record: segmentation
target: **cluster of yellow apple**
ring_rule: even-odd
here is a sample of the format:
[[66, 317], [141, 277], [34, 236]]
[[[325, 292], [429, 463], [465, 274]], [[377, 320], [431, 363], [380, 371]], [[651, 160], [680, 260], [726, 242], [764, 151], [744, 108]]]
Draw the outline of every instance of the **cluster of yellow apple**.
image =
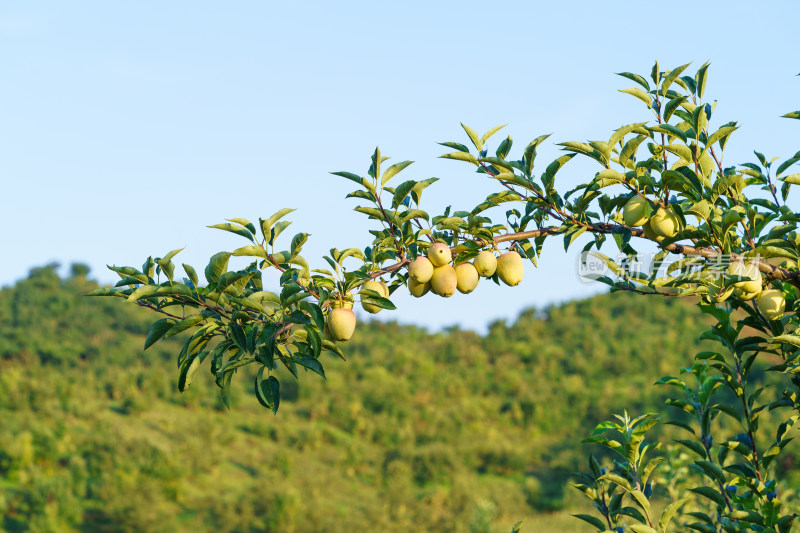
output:
[[410, 263], [408, 271], [408, 285], [410, 293], [416, 297], [421, 297], [430, 291], [442, 297], [451, 297], [456, 290], [467, 295], [477, 287], [480, 277], [490, 277], [497, 273], [499, 279], [509, 286], [516, 286], [522, 281], [524, 266], [521, 256], [515, 251], [506, 252], [498, 258], [490, 251], [481, 251], [472, 262], [463, 262], [454, 267], [450, 264], [453, 258], [450, 249], [445, 243], [433, 243], [428, 250], [427, 257], [420, 256]]
[[647, 238], [658, 241], [672, 237], [677, 234], [679, 227], [679, 219], [670, 208], [659, 207], [650, 217], [647, 218], [645, 209], [648, 201], [644, 196], [633, 196], [622, 208], [623, 221], [626, 226], [633, 227], [639, 227], [641, 226]]
[[[740, 261], [729, 264], [728, 271], [729, 275], [748, 277], [749, 281], [737, 282], [727, 288], [722, 285], [709, 287], [709, 297], [717, 303], [726, 300], [732, 293], [743, 300], [756, 299], [760, 311], [769, 320], [779, 320], [785, 312], [785, 299], [780, 291], [773, 289], [762, 290], [763, 278], [756, 262], [745, 263]], [[658, 241], [675, 236], [679, 228], [679, 219], [670, 208], [659, 207], [653, 215], [647, 218], [645, 209], [648, 201], [645, 197], [637, 195], [631, 198], [623, 207], [622, 218], [625, 225], [631, 227], [637, 227], [641, 226], [646, 237]]]
[[781, 291], [769, 288], [762, 290], [763, 278], [757, 261], [746, 263], [742, 261], [731, 262], [728, 268], [728, 274], [732, 276], [748, 277], [749, 281], [739, 281], [727, 287], [719, 286], [709, 286], [709, 297], [716, 302], [721, 302], [725, 300], [732, 294], [741, 299], [747, 301], [755, 298], [759, 309], [763, 316], [769, 320], [778, 320], [784, 316], [786, 303]]
[[[480, 277], [490, 277], [497, 273], [498, 278], [509, 286], [516, 286], [523, 280], [524, 264], [521, 256], [516, 251], [509, 251], [497, 257], [490, 251], [481, 251], [472, 262], [463, 262], [454, 267], [450, 264], [453, 260], [450, 248], [445, 243], [434, 243], [428, 248], [427, 257], [420, 256], [410, 263], [408, 269], [408, 285], [410, 293], [416, 297], [421, 297], [430, 291], [442, 297], [450, 297], [457, 291], [465, 294], [470, 293], [477, 287]], [[356, 317], [353, 311], [353, 294], [347, 293], [343, 296], [333, 299], [326, 324], [325, 335], [332, 340], [347, 341], [352, 337], [356, 324]], [[389, 298], [389, 288], [383, 281], [370, 280], [361, 285], [361, 290], [372, 290], [385, 298]], [[365, 311], [373, 314], [382, 310], [379, 306], [362, 301], [361, 305]]]

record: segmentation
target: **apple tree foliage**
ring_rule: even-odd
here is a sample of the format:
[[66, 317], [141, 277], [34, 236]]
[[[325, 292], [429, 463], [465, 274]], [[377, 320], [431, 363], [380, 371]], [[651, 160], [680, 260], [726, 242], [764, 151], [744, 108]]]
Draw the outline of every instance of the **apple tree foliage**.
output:
[[[792, 185], [800, 185], [800, 174], [790, 172], [800, 153], [779, 162], [755, 151], [757, 162], [724, 166], [724, 148], [738, 124], [711, 125], [715, 104], [704, 101], [708, 63], [689, 76], [686, 65], [662, 71], [656, 62], [649, 76], [621, 73], [634, 87], [621, 90], [642, 102], [646, 120], [621, 126], [607, 140], [559, 143], [564, 153], [535, 174], [537, 149], [549, 136], [536, 137], [513, 158], [511, 136], [489, 146], [500, 126], [480, 135], [465, 125], [466, 142], [444, 142], [447, 158], [468, 165], [498, 188], [470, 211], [450, 211], [434, 216], [423, 210], [422, 195], [438, 179], [402, 180], [399, 175], [412, 161], [391, 164], [376, 148], [366, 175], [342, 171], [332, 173], [355, 183], [356, 210], [375, 223], [370, 247], [331, 249], [323, 264], [311, 266], [302, 253], [307, 233], [286, 237], [288, 208], [256, 223], [238, 217], [210, 227], [237, 234], [243, 246], [213, 255], [200, 276], [194, 268], [183, 263], [184, 276], [176, 276], [175, 251], [145, 261], [141, 268], [110, 266], [121, 278], [114, 288], [98, 289], [92, 295], [112, 296], [148, 308], [162, 316], [149, 330], [144, 347], [183, 332], [190, 333], [177, 358], [179, 390], [187, 388], [201, 366], [209, 369], [229, 406], [231, 380], [241, 366], [257, 366], [253, 392], [260, 403], [277, 413], [280, 402], [279, 366], [297, 378], [308, 370], [325, 378], [322, 351], [345, 358], [344, 348], [325, 331], [329, 310], [355, 300], [392, 310], [391, 294], [408, 284], [407, 265], [436, 241], [450, 245], [455, 264], [474, 258], [482, 250], [514, 249], [536, 265], [546, 238], [562, 238], [566, 250], [581, 236], [590, 237], [582, 252], [593, 252], [614, 275], [597, 277], [613, 289], [663, 297], [696, 297], [699, 309], [716, 323], [704, 334], [717, 348], [697, 354], [687, 367], [657, 381], [676, 391], [667, 403], [684, 413], [668, 421], [684, 434], [672, 444], [646, 441], [646, 431], [662, 419], [651, 414], [631, 418], [627, 413], [599, 425], [587, 440], [608, 449], [606, 457], [589, 457], [589, 472], [580, 474], [575, 486], [592, 501], [594, 513], [576, 515], [599, 531], [764, 531], [785, 533], [791, 529], [796, 513], [782, 505], [783, 488], [776, 477], [776, 461], [793, 437], [800, 410], [800, 334], [797, 330], [800, 238], [797, 228], [800, 214], [787, 203]], [[637, 272], [599, 252], [606, 240], [633, 261], [642, 242], [659, 248], [654, 264], [679, 256], [668, 268]], [[558, 190], [556, 176], [575, 157], [592, 159], [598, 169], [591, 180], [569, 191]], [[737, 288], [750, 281], [785, 302], [785, 313], [764, 313], [755, 297]], [[625, 226], [623, 207], [634, 197], [642, 198], [642, 222]], [[656, 516], [650, 502], [655, 487], [668, 487], [667, 506]], [[778, 378], [768, 387], [752, 379], [757, 360]], [[377, 277], [388, 282], [390, 299], [360, 286]], [[261, 276], [267, 268], [280, 272], [279, 288], [265, 287]], [[757, 272], [731, 271], [726, 263], [755, 260]], [[760, 414], [780, 413], [777, 427], [759, 427]], [[253, 259], [244, 269], [229, 270], [231, 256]], [[504, 220], [492, 221], [486, 210], [497, 207], [506, 210]], [[656, 219], [668, 215], [675, 229], [658, 230]], [[732, 423], [720, 425], [718, 417], [728, 417]], [[800, 110], [784, 116], [800, 119]]]

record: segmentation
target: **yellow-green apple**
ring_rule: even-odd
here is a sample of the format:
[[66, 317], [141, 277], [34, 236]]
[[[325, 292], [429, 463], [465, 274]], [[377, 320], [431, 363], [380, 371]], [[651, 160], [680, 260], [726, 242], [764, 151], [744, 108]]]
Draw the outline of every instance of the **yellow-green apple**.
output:
[[450, 264], [446, 264], [435, 268], [430, 283], [432, 291], [439, 296], [448, 297], [452, 296], [456, 290], [458, 281], [455, 269]]
[[473, 291], [477, 286], [480, 278], [476, 268], [472, 263], [466, 262], [458, 265], [455, 268], [457, 279], [457, 290], [462, 293], [467, 294]]
[[429, 260], [430, 260], [434, 267], [440, 267], [449, 263], [452, 259], [452, 254], [449, 247], [443, 243], [434, 243], [429, 248], [427, 254]]
[[510, 286], [517, 286], [522, 280], [524, 272], [524, 265], [521, 256], [515, 251], [510, 251], [501, 255], [497, 261], [497, 274], [501, 281]]
[[483, 250], [479, 253], [474, 260], [473, 263], [479, 275], [483, 277], [491, 277], [495, 273], [497, 266], [497, 257], [490, 251]]

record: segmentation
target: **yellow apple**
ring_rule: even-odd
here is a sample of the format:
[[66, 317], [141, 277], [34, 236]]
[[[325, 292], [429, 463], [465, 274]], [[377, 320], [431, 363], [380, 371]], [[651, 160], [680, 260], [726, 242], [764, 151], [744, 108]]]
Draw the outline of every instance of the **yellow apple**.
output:
[[666, 238], [670, 238], [677, 234], [679, 226], [679, 218], [669, 209], [659, 208], [654, 215], [650, 218], [649, 223], [651, 230], [657, 235]]
[[415, 280], [411, 277], [409, 277], [408, 282], [408, 287], [410, 292], [413, 296], [418, 298], [423, 296], [430, 290], [431, 286], [430, 281], [424, 283], [420, 283]]
[[[385, 298], [389, 298], [389, 292], [388, 287], [384, 282], [380, 281], [370, 280], [362, 285], [362, 290], [371, 290], [376, 292]], [[369, 313], [374, 314], [384, 309], [374, 304], [364, 303], [362, 300], [362, 308]]]
[[421, 256], [415, 259], [410, 263], [408, 269], [410, 279], [411, 277], [415, 281], [422, 284], [429, 282], [433, 273], [434, 266], [430, 260], [427, 257]]
[[434, 243], [429, 248], [427, 254], [429, 260], [430, 260], [434, 267], [441, 267], [451, 262], [452, 256], [450, 249], [445, 243]]
[[356, 317], [354, 312], [350, 309], [338, 308], [334, 308], [329, 311], [327, 325], [332, 338], [337, 341], [346, 341], [350, 339], [354, 332], [356, 324]]
[[761, 313], [769, 320], [778, 320], [783, 317], [785, 310], [786, 303], [782, 293], [780, 291], [773, 289], [768, 289], [763, 291], [758, 295], [757, 300], [758, 307]]
[[750, 278], [750, 281], [741, 281], [733, 284], [734, 286], [747, 293], [757, 293], [761, 291], [762, 285], [762, 276], [760, 271], [756, 262], [745, 263], [741, 261], [737, 261], [731, 263], [728, 267], [728, 274]]
[[516, 251], [510, 251], [501, 255], [497, 261], [497, 274], [501, 281], [510, 286], [517, 286], [522, 280], [524, 272], [524, 265], [521, 257]]
[[633, 227], [642, 226], [648, 219], [645, 213], [645, 208], [649, 202], [644, 198], [638, 195], [631, 198], [623, 207], [623, 221], [626, 226]]
[[432, 291], [439, 296], [448, 297], [452, 296], [456, 291], [458, 280], [455, 269], [450, 264], [445, 264], [434, 269], [434, 272], [430, 282], [431, 288]]
[[477, 286], [480, 278], [476, 268], [472, 263], [466, 262], [460, 264], [455, 267], [455, 271], [457, 278], [457, 290], [462, 293], [467, 294], [473, 291]]
[[474, 260], [473, 263], [479, 275], [483, 277], [491, 277], [495, 273], [497, 266], [497, 257], [490, 251], [485, 250], [480, 252]]
[[664, 240], [664, 237], [656, 234], [653, 230], [650, 225], [650, 221], [649, 220], [641, 226], [642, 227], [645, 237], [656, 242], [660, 242]]

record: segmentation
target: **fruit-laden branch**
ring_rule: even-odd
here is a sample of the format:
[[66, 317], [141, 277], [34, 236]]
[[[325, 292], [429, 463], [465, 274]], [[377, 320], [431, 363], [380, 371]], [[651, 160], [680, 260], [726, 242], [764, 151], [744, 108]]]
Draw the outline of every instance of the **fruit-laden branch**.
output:
[[[494, 245], [504, 242], [512, 242], [559, 234], [560, 227], [550, 226], [542, 229], [499, 235], [490, 240], [476, 239], [475, 244], [482, 246]], [[723, 255], [722, 251], [709, 247], [698, 247], [676, 243], [672, 243], [661, 247], [665, 250], [677, 254], [687, 256], [702, 257], [709, 260], [713, 260]], [[764, 261], [760, 261], [758, 267], [761, 272], [773, 279], [787, 282], [800, 289], [800, 271], [791, 271]], [[647, 236], [642, 228], [630, 227], [618, 224], [598, 223], [590, 226], [589, 231], [605, 234], [612, 234], [627, 230], [634, 236], [657, 243], [659, 242]], [[410, 261], [406, 259], [375, 271], [370, 274], [373, 279], [383, 275], [393, 273], [408, 265]], [[744, 254], [724, 254], [732, 262], [742, 261], [746, 259]], [[455, 254], [457, 246], [452, 246], [451, 251]]]

